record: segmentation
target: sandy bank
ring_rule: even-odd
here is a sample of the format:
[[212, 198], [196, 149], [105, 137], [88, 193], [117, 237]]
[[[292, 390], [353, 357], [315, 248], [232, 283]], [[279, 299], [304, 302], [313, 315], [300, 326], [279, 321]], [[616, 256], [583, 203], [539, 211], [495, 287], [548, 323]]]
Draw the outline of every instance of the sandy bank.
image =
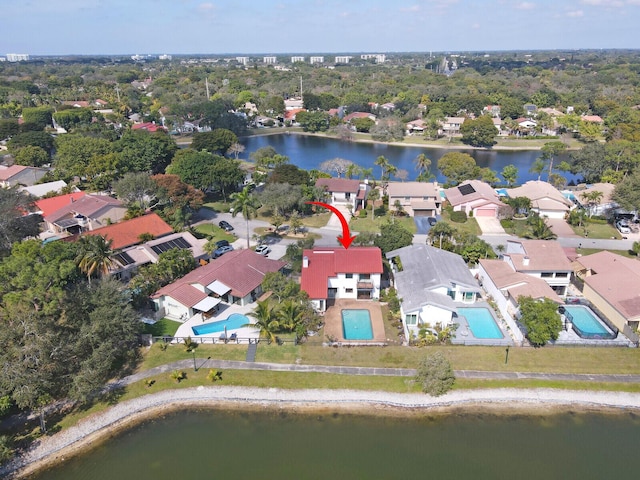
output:
[[41, 468], [57, 463], [72, 455], [76, 454], [136, 422], [156, 416], [161, 412], [176, 408], [214, 406], [222, 408], [284, 408], [297, 411], [330, 409], [370, 414], [381, 409], [401, 414], [410, 414], [419, 411], [448, 411], [463, 406], [473, 408], [485, 408], [506, 413], [540, 412], [542, 408], [547, 413], [561, 409], [625, 409], [640, 410], [640, 393], [614, 392], [573, 391], [548, 389], [500, 389], [455, 391], [440, 397], [432, 397], [421, 394], [405, 394], [370, 391], [338, 390], [289, 390], [217, 386], [164, 391], [144, 396], [118, 404], [108, 410], [83, 419], [79, 424], [49, 437], [44, 438], [23, 455], [0, 469], [0, 476], [13, 475], [20, 478]]

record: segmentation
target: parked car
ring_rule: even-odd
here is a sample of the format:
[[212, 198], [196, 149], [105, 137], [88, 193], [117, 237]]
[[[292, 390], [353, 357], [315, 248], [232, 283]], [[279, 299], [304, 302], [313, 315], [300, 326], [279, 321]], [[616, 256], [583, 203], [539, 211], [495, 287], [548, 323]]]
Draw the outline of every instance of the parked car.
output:
[[234, 250], [232, 246], [231, 245], [228, 245], [220, 247], [213, 252], [213, 258], [217, 258], [221, 256], [226, 253]]
[[616, 225], [617, 229], [623, 234], [627, 234], [631, 233], [631, 230], [627, 221], [625, 220], [621, 220], [616, 223]]
[[437, 218], [435, 217], [429, 217], [428, 216], [427, 221], [430, 226], [434, 226], [437, 222]]
[[266, 256], [271, 252], [271, 249], [267, 246], [269, 245], [259, 245], [258, 247], [257, 245], [255, 252], [261, 255]]
[[217, 248], [224, 247], [224, 246], [228, 246], [230, 245], [228, 241], [223, 239], [216, 242], [216, 244]]
[[234, 230], [233, 226], [226, 221], [225, 222], [224, 220], [219, 222], [219, 227], [228, 232]]

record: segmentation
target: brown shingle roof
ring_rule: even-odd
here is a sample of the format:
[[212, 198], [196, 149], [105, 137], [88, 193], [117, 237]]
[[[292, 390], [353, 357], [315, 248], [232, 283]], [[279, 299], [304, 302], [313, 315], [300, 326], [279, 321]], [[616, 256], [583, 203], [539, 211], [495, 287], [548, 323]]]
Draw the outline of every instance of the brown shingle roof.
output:
[[[495, 191], [489, 184], [478, 180], [470, 180], [464, 182], [458, 186], [450, 188], [445, 190], [445, 196], [452, 206], [462, 205], [480, 200], [484, 200], [488, 203], [497, 204], [501, 204], [498, 194]], [[464, 191], [464, 185], [469, 185], [474, 191], [465, 195], [461, 192], [461, 186]]]
[[357, 193], [360, 188], [360, 181], [358, 180], [341, 178], [318, 178], [315, 185], [317, 187], [323, 187], [329, 192], [334, 192]]
[[533, 207], [547, 209], [567, 210], [572, 206], [571, 202], [563, 196], [561, 192], [552, 185], [543, 181], [528, 181], [522, 186], [506, 190], [510, 198], [525, 197], [530, 199]]
[[103, 195], [86, 195], [70, 203], [53, 212], [44, 219], [51, 223], [58, 221], [66, 215], [70, 213], [80, 214], [88, 218], [92, 218], [94, 214], [109, 205], [114, 206], [122, 206], [122, 202], [109, 196]]
[[[517, 271], [572, 271], [571, 264], [559, 242], [547, 240], [508, 240], [508, 243], [520, 244], [525, 253], [509, 253], [509, 246], [505, 256], [510, 258], [513, 263], [514, 267]], [[525, 258], [528, 258], [528, 266], [526, 262]]]
[[390, 182], [388, 185], [387, 190], [389, 197], [437, 197], [438, 193], [436, 187], [433, 183], [415, 182]]

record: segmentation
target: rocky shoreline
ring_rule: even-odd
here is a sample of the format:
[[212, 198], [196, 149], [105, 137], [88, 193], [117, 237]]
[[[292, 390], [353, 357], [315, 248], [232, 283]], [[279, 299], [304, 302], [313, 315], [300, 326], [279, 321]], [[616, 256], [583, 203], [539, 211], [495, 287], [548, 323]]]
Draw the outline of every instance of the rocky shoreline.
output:
[[640, 410], [640, 393], [577, 391], [549, 389], [498, 389], [454, 391], [440, 397], [433, 397], [422, 394], [407, 394], [373, 391], [339, 390], [290, 390], [229, 386], [201, 387], [180, 390], [168, 390], [122, 402], [107, 410], [85, 418], [76, 425], [52, 436], [43, 438], [20, 456], [8, 464], [0, 467], [0, 477], [20, 478], [60, 462], [71, 456], [86, 450], [120, 430], [169, 410], [200, 407], [255, 409], [272, 408], [296, 411], [335, 410], [371, 414], [373, 409], [378, 415], [383, 408], [388, 414], [407, 415], [426, 411], [445, 412], [464, 406], [467, 410], [486, 409], [505, 414], [516, 413], [543, 414], [572, 409], [592, 411]]

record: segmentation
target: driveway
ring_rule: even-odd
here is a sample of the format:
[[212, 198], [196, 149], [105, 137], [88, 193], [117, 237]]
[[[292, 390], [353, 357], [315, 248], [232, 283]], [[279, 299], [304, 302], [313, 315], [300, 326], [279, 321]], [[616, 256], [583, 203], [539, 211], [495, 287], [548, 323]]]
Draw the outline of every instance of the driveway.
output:
[[573, 230], [564, 219], [554, 218], [545, 218], [546, 223], [547, 223], [553, 232], [559, 238], [581, 238], [580, 236], [575, 234]]
[[482, 235], [505, 235], [506, 233], [501, 225], [499, 220], [494, 217], [489, 217], [477, 216], [473, 218], [475, 218], [479, 226], [482, 231]]

